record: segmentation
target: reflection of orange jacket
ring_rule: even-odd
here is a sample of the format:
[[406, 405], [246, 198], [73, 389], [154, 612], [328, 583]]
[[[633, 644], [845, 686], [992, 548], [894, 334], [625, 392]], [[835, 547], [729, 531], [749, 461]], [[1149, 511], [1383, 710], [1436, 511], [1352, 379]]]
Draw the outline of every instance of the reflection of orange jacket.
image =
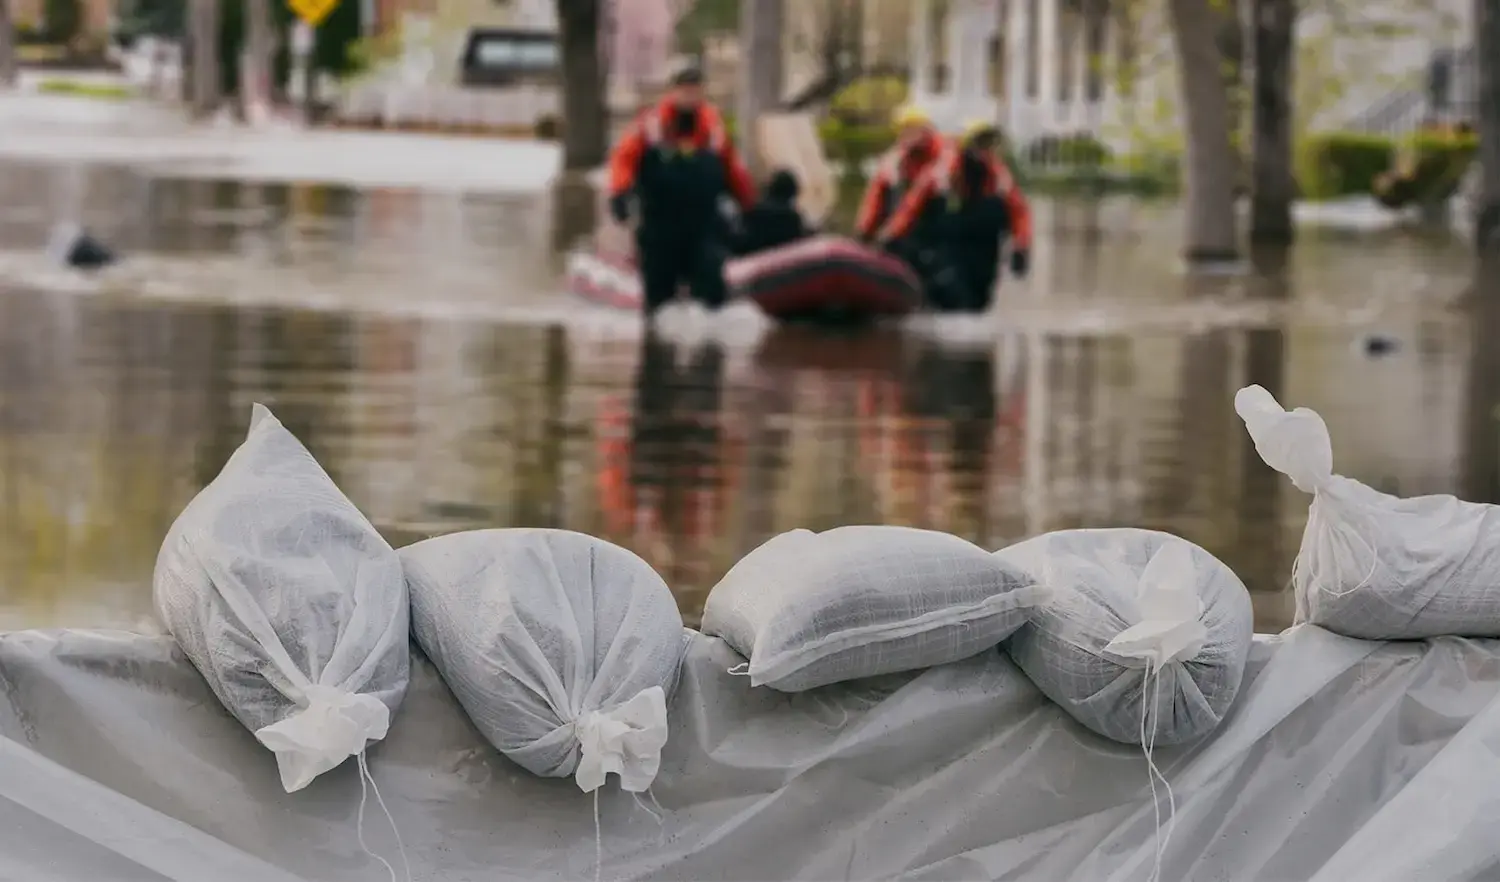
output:
[[882, 231], [881, 238], [894, 239], [906, 235], [915, 225], [931, 199], [956, 196], [962, 199], [997, 195], [1003, 197], [1009, 210], [1012, 242], [1017, 250], [1029, 250], [1032, 243], [1032, 223], [1028, 204], [1008, 167], [1000, 158], [990, 153], [983, 153], [984, 177], [976, 191], [968, 193], [962, 179], [961, 168], [966, 151], [954, 147], [946, 151], [911, 188]]
[[720, 520], [739, 486], [741, 440], [731, 434], [724, 438], [706, 475], [679, 474], [674, 478], [687, 484], [702, 483], [698, 488], [690, 490], [681, 504], [681, 522], [676, 525], [666, 523], [662, 500], [658, 495], [637, 493], [636, 476], [632, 471], [631, 414], [627, 407], [617, 399], [608, 399], [600, 406], [596, 482], [600, 510], [610, 535], [635, 538], [638, 533], [672, 529], [672, 538], [689, 540], [703, 546], [718, 534]]
[[650, 149], [671, 140], [675, 146], [711, 151], [722, 157], [729, 189], [742, 208], [748, 210], [758, 199], [753, 178], [739, 156], [730, 138], [720, 113], [709, 104], [699, 105], [696, 125], [690, 136], [680, 137], [672, 136], [669, 126], [676, 113], [676, 106], [669, 100], [665, 100], [638, 117], [615, 147], [609, 161], [607, 189], [611, 196], [624, 194], [634, 186], [641, 162]]
[[904, 148], [899, 145], [890, 149], [880, 160], [866, 190], [856, 217], [856, 232], [864, 236], [874, 236], [880, 226], [898, 207], [889, 204], [893, 195], [899, 193], [903, 204], [912, 185], [944, 151], [944, 142], [940, 135], [933, 133], [917, 143]]

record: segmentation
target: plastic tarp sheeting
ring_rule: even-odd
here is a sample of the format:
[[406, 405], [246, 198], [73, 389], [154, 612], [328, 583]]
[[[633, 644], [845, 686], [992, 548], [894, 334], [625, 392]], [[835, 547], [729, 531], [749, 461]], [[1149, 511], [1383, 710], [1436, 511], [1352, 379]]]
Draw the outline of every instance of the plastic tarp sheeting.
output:
[[[718, 640], [699, 636], [689, 646], [654, 795], [662, 811], [608, 786], [600, 796], [603, 879], [873, 879], [1142, 880], [1151, 872], [1156, 832], [1140, 750], [1091, 735], [1044, 699], [999, 651], [944, 667], [786, 695], [726, 673], [740, 659]], [[1242, 693], [1220, 729], [1200, 745], [1158, 749], [1155, 757], [1173, 788], [1178, 818], [1164, 857], [1162, 879], [1392, 880], [1500, 879], [1500, 756], [1500, 642], [1444, 638], [1418, 643], [1366, 643], [1305, 626], [1254, 644]], [[293, 795], [281, 791], [270, 755], [220, 707], [199, 676], [166, 639], [105, 632], [18, 632], [0, 637], [0, 790], [0, 821], [8, 835], [0, 856], [0, 877], [42, 882], [79, 879], [380, 880], [389, 875], [359, 849], [354, 829], [361, 788], [351, 761]], [[414, 652], [411, 688], [386, 740], [368, 752], [375, 779], [397, 822], [416, 880], [592, 879], [595, 871], [594, 802], [570, 781], [525, 774], [482, 741], [427, 662]], [[372, 798], [364, 835], [374, 851], [395, 859], [394, 840]]]

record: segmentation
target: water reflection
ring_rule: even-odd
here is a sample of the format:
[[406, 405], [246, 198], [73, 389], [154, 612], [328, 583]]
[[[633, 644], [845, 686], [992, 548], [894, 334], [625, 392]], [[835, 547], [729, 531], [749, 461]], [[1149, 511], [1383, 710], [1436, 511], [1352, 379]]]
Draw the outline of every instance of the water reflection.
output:
[[739, 463], [732, 432], [727, 431], [722, 407], [725, 360], [724, 346], [713, 342], [692, 346], [677, 345], [649, 332], [643, 338], [635, 374], [628, 433], [609, 440], [599, 475], [599, 498], [609, 533], [635, 548], [673, 584], [701, 586], [710, 576], [708, 551], [723, 532], [728, 502], [738, 481]]
[[1495, 345], [1500, 336], [1500, 256], [1489, 254], [1477, 265], [1468, 305], [1472, 313], [1472, 364], [1469, 371], [1466, 413], [1466, 441], [1463, 459], [1463, 482], [1466, 499], [1500, 504], [1500, 346]]
[[553, 255], [562, 255], [594, 232], [599, 214], [599, 194], [595, 185], [584, 176], [570, 175], [562, 178], [552, 191], [551, 234], [549, 244]]
[[[89, 293], [0, 282], [0, 623], [133, 624], [149, 611], [149, 573], [166, 526], [242, 440], [251, 402], [268, 403], [395, 545], [459, 528], [550, 525], [598, 533], [633, 549], [663, 572], [691, 620], [716, 577], [766, 537], [791, 528], [886, 522], [946, 530], [991, 548], [1048, 530], [1118, 524], [1173, 530], [1232, 564], [1254, 590], [1262, 628], [1285, 623], [1287, 576], [1310, 500], [1260, 463], [1231, 407], [1234, 390], [1255, 381], [1289, 404], [1316, 407], [1331, 426], [1337, 470], [1399, 495], [1461, 491], [1477, 499], [1500, 500], [1500, 352], [1499, 271], [1471, 280], [1467, 254], [1419, 239], [1304, 236], [1295, 253], [1257, 253], [1248, 277], [1186, 277], [1175, 271], [1172, 217], [1154, 208], [1039, 204], [1034, 277], [1005, 283], [997, 317], [835, 334], [791, 326], [700, 341], [642, 333], [637, 322], [558, 299], [544, 252], [571, 244], [598, 206], [583, 186], [545, 198], [162, 179], [124, 170], [89, 169], [73, 203], [58, 171], [0, 170], [0, 250], [36, 249], [52, 221], [26, 207], [72, 205], [89, 224], [135, 242], [151, 268], [137, 283]], [[483, 316], [406, 309], [412, 303], [493, 305]], [[163, 297], [149, 286], [178, 266], [183, 296]], [[538, 319], [512, 309], [531, 302], [556, 307]], [[315, 312], [302, 303], [308, 290], [328, 297]], [[1364, 343], [1375, 335], [1394, 342], [1377, 352]]]

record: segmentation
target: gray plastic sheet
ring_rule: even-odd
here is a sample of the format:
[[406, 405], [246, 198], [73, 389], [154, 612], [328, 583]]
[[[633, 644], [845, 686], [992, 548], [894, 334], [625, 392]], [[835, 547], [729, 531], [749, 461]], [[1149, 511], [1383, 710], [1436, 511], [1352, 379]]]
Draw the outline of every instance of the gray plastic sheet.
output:
[[[692, 641], [670, 715], [671, 735], [652, 794], [660, 808], [607, 786], [598, 803], [602, 879], [1144, 880], [1151, 874], [1156, 830], [1141, 751], [1091, 735], [1046, 701], [999, 651], [912, 675], [896, 675], [791, 695], [755, 688], [726, 670], [741, 660], [716, 639], [698, 636]], [[1217, 733], [1197, 745], [1157, 750], [1156, 759], [1174, 789], [1177, 817], [1161, 868], [1163, 880], [1500, 880], [1500, 643], [1450, 638], [1402, 644], [1358, 641], [1305, 626], [1254, 643], [1242, 695]], [[353, 761], [289, 795], [279, 785], [274, 758], [229, 716], [168, 639], [114, 632], [29, 632], [0, 635], [0, 828], [0, 878], [29, 880], [383, 880], [388, 872], [361, 851], [354, 830], [361, 789]], [[594, 802], [570, 780], [533, 778], [483, 743], [425, 659], [414, 655], [411, 687], [386, 740], [369, 750], [372, 773], [395, 819], [417, 881], [593, 879], [596, 869]], [[389, 827], [371, 798], [364, 838], [404, 876]]]

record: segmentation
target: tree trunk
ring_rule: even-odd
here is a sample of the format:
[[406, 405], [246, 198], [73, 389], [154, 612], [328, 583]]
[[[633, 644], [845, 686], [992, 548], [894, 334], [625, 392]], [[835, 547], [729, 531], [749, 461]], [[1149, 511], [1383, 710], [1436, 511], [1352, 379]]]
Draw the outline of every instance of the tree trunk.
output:
[[1252, 0], [1253, 16], [1254, 87], [1253, 92], [1252, 196], [1250, 238], [1252, 244], [1290, 244], [1293, 240], [1292, 203], [1295, 196], [1292, 132], [1293, 123], [1292, 94], [1294, 54], [1295, 0]]
[[16, 41], [9, 8], [9, 0], [0, 0], [0, 89], [16, 86], [18, 79], [18, 71], [16, 55]]
[[[1239, 513], [1234, 547], [1246, 552], [1241, 560], [1230, 564], [1251, 589], [1256, 623], [1277, 629], [1289, 626], [1295, 609], [1290, 592], [1283, 590], [1286, 568], [1290, 562], [1284, 540], [1281, 501], [1287, 483], [1273, 470], [1264, 466], [1247, 432], [1239, 432]], [[1287, 335], [1283, 326], [1275, 326], [1245, 329], [1241, 351], [1243, 360], [1242, 384], [1258, 384], [1283, 401], [1287, 374]], [[1253, 273], [1247, 293], [1256, 300], [1284, 304], [1291, 296], [1289, 273], [1290, 248], [1272, 246], [1252, 249], [1250, 257]], [[1230, 442], [1225, 449], [1237, 446]]]
[[1208, 0], [1209, 5], [1219, 20], [1216, 37], [1221, 59], [1220, 68], [1228, 103], [1228, 118], [1230, 122], [1230, 140], [1234, 163], [1233, 189], [1237, 199], [1246, 192], [1246, 178], [1249, 136], [1250, 108], [1248, 81], [1249, 61], [1247, 50], [1247, 25], [1241, 7], [1249, 7], [1255, 0]]
[[1237, 259], [1238, 251], [1234, 194], [1236, 161], [1230, 139], [1231, 119], [1228, 92], [1222, 73], [1223, 58], [1216, 39], [1223, 18], [1213, 7], [1214, 0], [1168, 0], [1178, 64], [1186, 134], [1185, 169], [1184, 257], [1190, 262], [1207, 262]]
[[220, 79], [219, 44], [220, 17], [219, 0], [191, 0], [190, 11], [192, 51], [191, 82], [191, 114], [199, 120], [208, 117], [219, 107], [221, 86]]
[[1489, 252], [1481, 252], [1476, 269], [1470, 319], [1471, 343], [1466, 395], [1464, 452], [1461, 460], [1463, 483], [1460, 492], [1464, 499], [1475, 502], [1500, 503], [1500, 420], [1496, 417], [1500, 408], [1500, 348], [1494, 344], [1494, 334], [1500, 327], [1500, 254], [1495, 254], [1493, 241]]
[[[248, 101], [251, 96], [256, 100], [269, 102], [271, 98], [272, 65], [275, 53], [275, 43], [274, 28], [269, 0], [247, 0], [245, 11], [247, 37], [245, 50], [249, 61], [248, 67], [251, 83], [242, 83], [240, 89], [242, 101]], [[244, 107], [247, 117], [249, 107]]]
[[561, 50], [563, 129], [563, 172], [587, 171], [602, 165], [606, 159], [608, 118], [605, 83], [599, 48], [601, 19], [600, 0], [557, 0]]
[[783, 0], [754, 0], [741, 5], [740, 43], [742, 47], [740, 72], [738, 117], [739, 125], [738, 139], [742, 153], [754, 173], [762, 172], [760, 151], [756, 136], [757, 123], [763, 114], [774, 110], [780, 103], [783, 93], [784, 57], [782, 45], [785, 5]]
[[1476, 244], [1481, 251], [1500, 252], [1500, 0], [1474, 0], [1475, 36], [1474, 54], [1478, 67], [1478, 127], [1480, 138], [1478, 160], [1481, 164], [1481, 183], [1476, 209]]
[[846, 17], [848, 64], [848, 70], [857, 76], [863, 75], [866, 69], [866, 3], [862, 0], [849, 0]]

